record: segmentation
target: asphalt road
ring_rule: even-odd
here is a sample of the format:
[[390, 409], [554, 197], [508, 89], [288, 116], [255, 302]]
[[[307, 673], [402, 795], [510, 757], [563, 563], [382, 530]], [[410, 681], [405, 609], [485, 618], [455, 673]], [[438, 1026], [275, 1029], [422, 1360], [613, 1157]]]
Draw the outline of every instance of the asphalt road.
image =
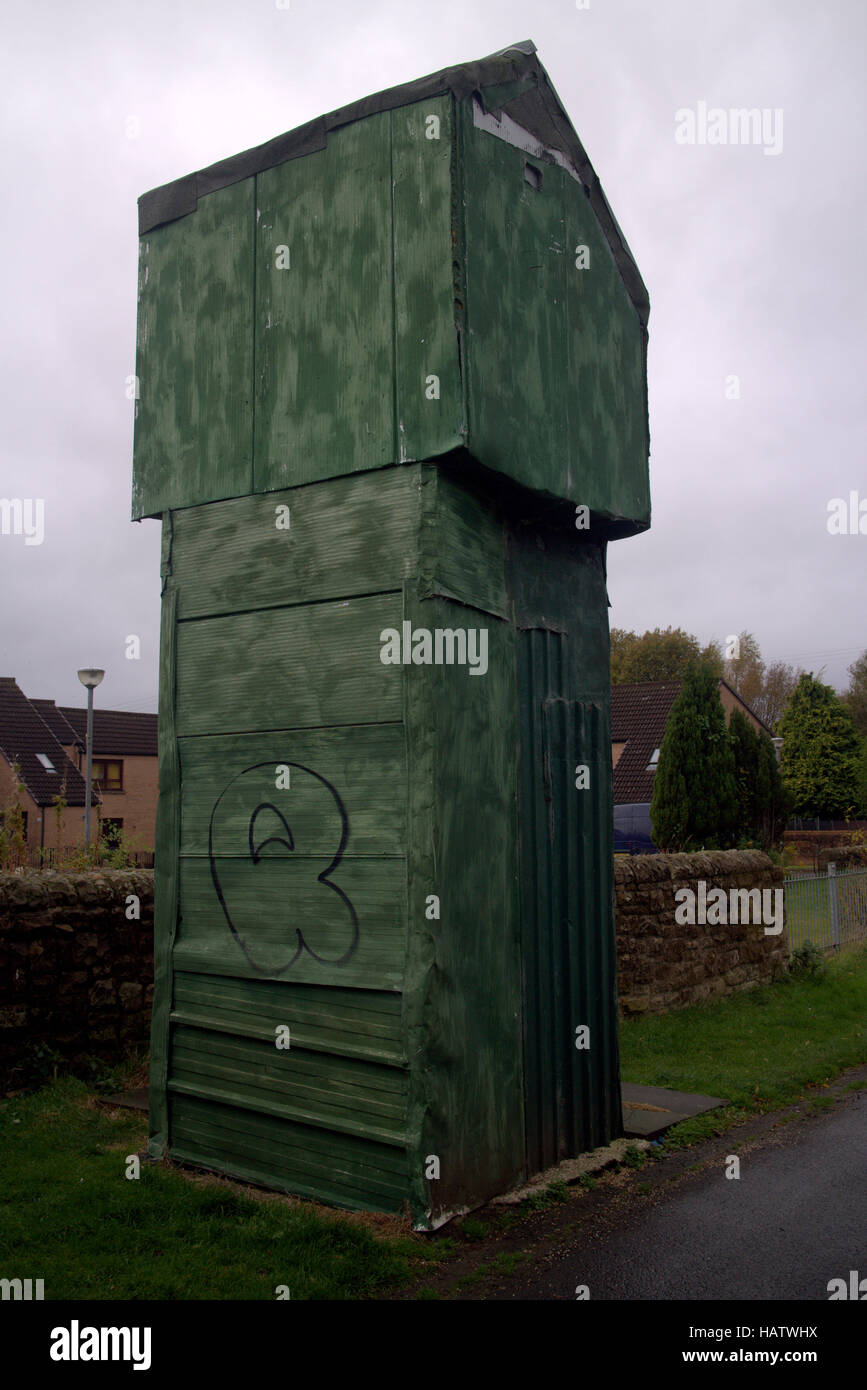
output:
[[639, 1211], [632, 1203], [621, 1219], [596, 1231], [583, 1230], [579, 1244], [565, 1254], [562, 1248], [519, 1280], [519, 1286], [488, 1293], [486, 1297], [540, 1300], [576, 1299], [576, 1285], [588, 1286], [590, 1300], [828, 1300], [828, 1280], [841, 1277], [848, 1281], [850, 1269], [867, 1279], [867, 1094], [862, 1090], [824, 1114], [792, 1127], [784, 1141], [742, 1153], [740, 1179], [727, 1179], [722, 1161], [710, 1171], [687, 1177]]

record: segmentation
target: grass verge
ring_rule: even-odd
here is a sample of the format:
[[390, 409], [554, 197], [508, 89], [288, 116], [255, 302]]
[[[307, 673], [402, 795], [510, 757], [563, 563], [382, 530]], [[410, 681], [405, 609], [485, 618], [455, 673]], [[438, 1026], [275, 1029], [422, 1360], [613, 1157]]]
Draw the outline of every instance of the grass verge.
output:
[[365, 1298], [404, 1282], [425, 1261], [444, 1257], [449, 1251], [430, 1248], [422, 1238], [396, 1235], [398, 1222], [383, 1217], [384, 1235], [376, 1231], [377, 1218], [340, 1214], [301, 1200], [260, 1193], [224, 1181], [142, 1162], [139, 1179], [126, 1178], [127, 1156], [143, 1151], [146, 1141], [146, 1118], [138, 1112], [103, 1107], [83, 1081], [64, 1076], [34, 1094], [0, 1101], [0, 1273], [4, 1277], [43, 1278], [46, 1299], [228, 1300], [276, 1299], [278, 1286], [286, 1286], [292, 1299], [341, 1300]]
[[867, 946], [845, 950], [829, 960], [822, 974], [800, 978], [789, 976], [774, 984], [678, 1012], [625, 1020], [620, 1030], [622, 1080], [727, 1098], [731, 1105], [679, 1125], [665, 1136], [668, 1151], [742, 1121], [745, 1117], [776, 1108], [803, 1097], [807, 1087], [821, 1087], [842, 1070], [867, 1061]]

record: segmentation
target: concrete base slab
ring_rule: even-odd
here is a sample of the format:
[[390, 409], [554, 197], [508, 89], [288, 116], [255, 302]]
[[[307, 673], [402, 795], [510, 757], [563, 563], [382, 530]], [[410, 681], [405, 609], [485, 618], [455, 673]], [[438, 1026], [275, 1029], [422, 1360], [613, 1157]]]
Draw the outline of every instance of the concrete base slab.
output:
[[623, 1084], [621, 1089], [624, 1129], [626, 1136], [639, 1136], [645, 1139], [655, 1138], [677, 1123], [708, 1111], [728, 1104], [728, 1100], [692, 1093], [687, 1093], [659, 1087]]
[[622, 1161], [625, 1151], [629, 1148], [645, 1149], [649, 1147], [649, 1141], [625, 1137], [616, 1139], [611, 1144], [564, 1161], [530, 1178], [525, 1185], [491, 1199], [491, 1205], [504, 1205], [520, 1203], [533, 1193], [543, 1191], [553, 1182], [573, 1183], [582, 1176], [605, 1168]]

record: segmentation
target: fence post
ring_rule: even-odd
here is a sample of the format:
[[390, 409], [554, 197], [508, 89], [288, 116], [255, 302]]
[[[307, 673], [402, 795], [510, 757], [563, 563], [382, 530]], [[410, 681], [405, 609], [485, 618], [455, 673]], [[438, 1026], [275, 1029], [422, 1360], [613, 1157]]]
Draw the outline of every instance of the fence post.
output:
[[827, 867], [828, 881], [828, 888], [832, 933], [832, 944], [835, 949], [839, 948], [840, 942], [838, 904], [838, 894], [836, 863], [829, 863]]

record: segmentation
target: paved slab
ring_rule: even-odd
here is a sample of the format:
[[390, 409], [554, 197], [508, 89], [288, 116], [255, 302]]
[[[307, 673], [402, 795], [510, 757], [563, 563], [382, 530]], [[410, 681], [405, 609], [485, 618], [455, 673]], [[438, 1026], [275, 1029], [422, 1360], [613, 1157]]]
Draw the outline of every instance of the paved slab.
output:
[[652, 1139], [678, 1123], [729, 1103], [726, 1099], [656, 1087], [624, 1083], [621, 1088], [624, 1128], [625, 1136]]

